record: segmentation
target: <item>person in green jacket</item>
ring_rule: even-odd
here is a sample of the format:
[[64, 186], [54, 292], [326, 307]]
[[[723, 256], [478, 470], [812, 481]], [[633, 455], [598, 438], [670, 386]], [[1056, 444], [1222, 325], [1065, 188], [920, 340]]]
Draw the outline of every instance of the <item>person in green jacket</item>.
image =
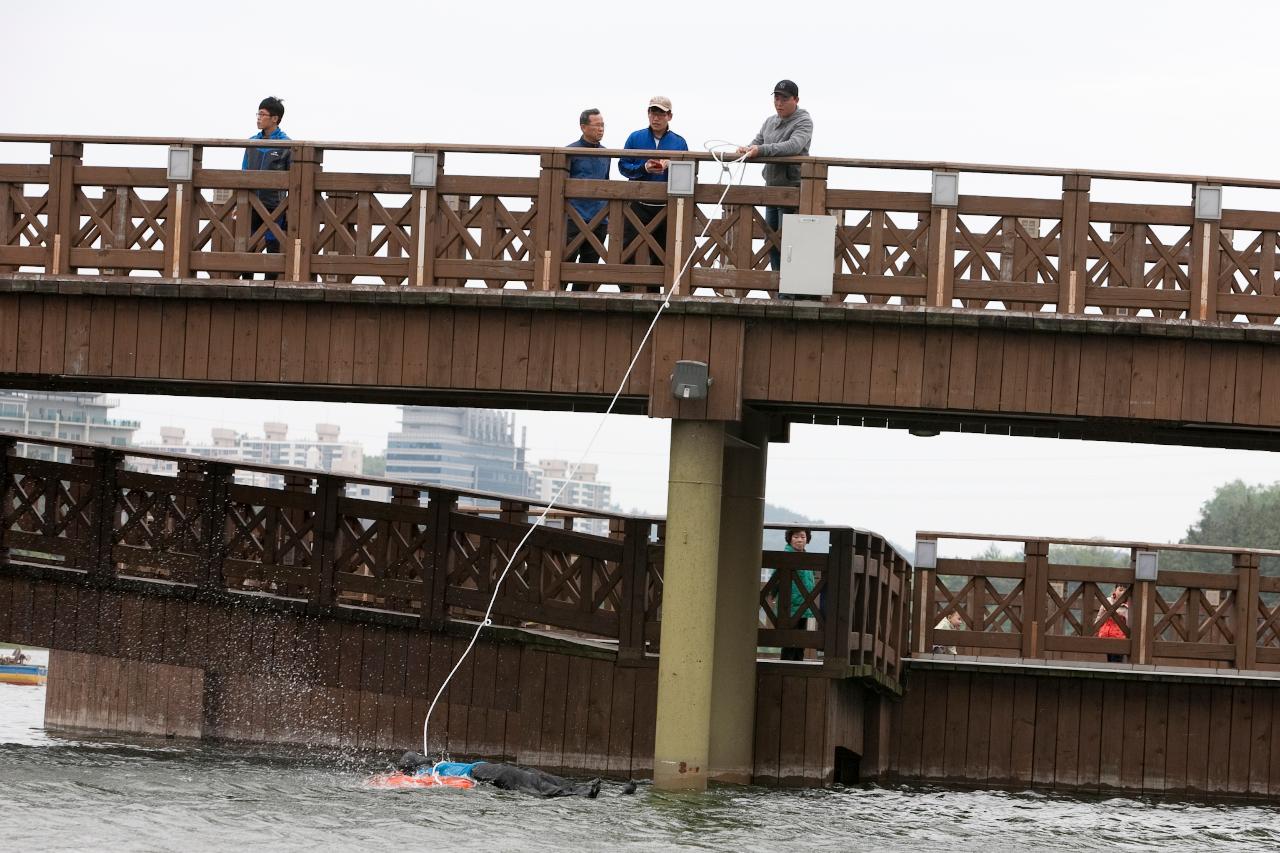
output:
[[[815, 587], [814, 571], [800, 569], [792, 572], [792, 581], [789, 593], [789, 605], [784, 613], [779, 602], [779, 628], [793, 628], [803, 630], [807, 625], [807, 620], [816, 615], [810, 607], [805, 606], [807, 596], [811, 595]], [[790, 552], [804, 552], [811, 539], [811, 532], [807, 529], [793, 528], [785, 531], [786, 543], [783, 550]], [[804, 648], [781, 648], [781, 659], [789, 661], [802, 661], [804, 657]]]

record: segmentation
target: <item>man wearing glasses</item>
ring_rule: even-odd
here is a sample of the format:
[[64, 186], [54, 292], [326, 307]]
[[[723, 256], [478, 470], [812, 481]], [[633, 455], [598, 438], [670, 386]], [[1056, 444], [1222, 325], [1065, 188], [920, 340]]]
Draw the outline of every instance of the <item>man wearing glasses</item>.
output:
[[[814, 125], [808, 112], [799, 108], [799, 93], [797, 83], [784, 79], [777, 83], [773, 92], [773, 101], [776, 115], [768, 117], [750, 145], [737, 148], [737, 153], [749, 158], [799, 156], [808, 155]], [[765, 164], [764, 179], [767, 186], [800, 187], [800, 166], [796, 164]], [[780, 229], [783, 213], [795, 213], [797, 208], [765, 206], [766, 225], [777, 233]], [[771, 269], [780, 269], [780, 251], [776, 246], [770, 250]]]
[[[248, 147], [245, 151], [241, 170], [288, 171], [291, 165], [292, 149], [288, 147]], [[260, 103], [256, 118], [256, 125], [259, 131], [251, 140], [289, 140], [288, 136], [279, 127], [284, 114], [284, 105], [280, 99], [268, 96]], [[256, 196], [269, 214], [281, 205], [287, 194], [284, 190], [274, 189], [256, 190]], [[279, 239], [274, 231], [268, 227], [264, 237], [266, 252], [276, 254], [281, 252]], [[250, 239], [263, 225], [262, 215], [254, 208], [251, 213]], [[286, 227], [286, 216], [282, 213], [275, 221], [282, 234]], [[271, 272], [265, 274], [265, 280], [276, 280], [279, 274]], [[243, 273], [240, 278], [253, 279], [253, 273]]]
[[[648, 104], [648, 126], [631, 134], [626, 141], [623, 148], [656, 151], [688, 151], [688, 146], [684, 138], [669, 129], [669, 123], [673, 115], [670, 98], [655, 95]], [[619, 171], [630, 181], [667, 182], [670, 159], [628, 157], [619, 160]], [[642, 224], [647, 225], [666, 207], [666, 200], [657, 201], [637, 201], [632, 203], [631, 209]], [[628, 216], [624, 228], [624, 245], [629, 247], [639, 232]], [[664, 223], [658, 225], [652, 236], [665, 255], [667, 229]], [[642, 255], [648, 257], [645, 242], [632, 257], [630, 263], [638, 263]], [[652, 292], [660, 292], [661, 288], [655, 288]]]

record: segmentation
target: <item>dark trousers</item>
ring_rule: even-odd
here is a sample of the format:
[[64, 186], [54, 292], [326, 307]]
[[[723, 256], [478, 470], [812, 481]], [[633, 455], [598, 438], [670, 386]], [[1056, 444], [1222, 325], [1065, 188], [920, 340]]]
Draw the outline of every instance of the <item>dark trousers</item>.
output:
[[[272, 254], [278, 254], [282, 252], [281, 246], [272, 232], [268, 232], [265, 238], [265, 252]], [[251, 215], [251, 224], [250, 231], [251, 235], [263, 226], [263, 221], [257, 210], [252, 210]], [[278, 274], [273, 272], [264, 273], [264, 279], [270, 281], [278, 279]], [[277, 222], [282, 231], [287, 227], [286, 218], [282, 215]], [[254, 273], [242, 273], [240, 279], [254, 279]]]
[[[766, 206], [765, 211], [765, 221], [769, 228], [778, 233], [779, 240], [782, 220], [782, 216], [787, 213], [795, 213], [797, 208], [772, 207]], [[780, 271], [780, 249], [775, 246], [770, 249], [769, 255], [770, 259], [770, 268], [775, 271]]]
[[[598, 251], [585, 237], [577, 248], [569, 250], [564, 260], [568, 262], [594, 264], [599, 262], [601, 257]], [[566, 233], [566, 245], [570, 244], [582, 231], [574, 220], [568, 219]], [[604, 245], [607, 233], [607, 219], [604, 219], [591, 233]], [[579, 289], [586, 291], [591, 290], [592, 284], [578, 284]], [[574, 283], [568, 283], [564, 286], [567, 291], [574, 291]]]
[[[804, 648], [781, 648], [780, 660], [787, 661], [804, 661]], [[797, 630], [804, 630], [807, 626], [807, 617], [794, 617], [794, 621], [791, 627]]]

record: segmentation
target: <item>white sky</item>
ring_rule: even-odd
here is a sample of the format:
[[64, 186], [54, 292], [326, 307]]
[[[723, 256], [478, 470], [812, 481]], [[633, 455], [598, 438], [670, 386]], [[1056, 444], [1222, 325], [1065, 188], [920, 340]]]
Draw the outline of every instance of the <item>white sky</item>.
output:
[[[309, 3], [272, 6], [231, 0], [211, 6], [153, 2], [47, 2], [5, 6], [0, 72], [0, 132], [248, 137], [258, 100], [271, 93], [286, 100], [285, 130], [295, 139], [552, 145], [577, 138], [576, 115], [587, 105], [603, 110], [610, 146], [644, 124], [646, 99], [657, 92], [673, 98], [673, 126], [695, 149], [711, 138], [747, 142], [769, 112], [771, 85], [783, 76], [795, 80], [816, 124], [813, 154], [1017, 164], [1275, 178], [1280, 113], [1272, 108], [1280, 8], [1268, 3], [990, 3], [840, 4], [749, 2], [644, 8], [602, 3]], [[768, 498], [814, 517], [876, 529], [905, 544], [922, 528], [1166, 540], [1180, 538], [1215, 485], [1237, 477], [1260, 483], [1280, 479], [1279, 458], [1265, 453], [969, 436], [916, 439], [896, 431], [796, 426], [792, 442], [772, 449]], [[143, 420], [142, 436], [157, 436], [160, 425], [183, 425], [197, 438], [218, 424], [257, 433], [263, 420], [286, 419], [295, 434], [309, 434], [316, 420], [333, 421], [375, 453], [398, 418], [393, 407], [129, 397], [119, 415]], [[665, 503], [667, 422], [620, 417], [608, 424], [593, 456], [622, 506], [661, 511]], [[520, 412], [516, 421], [529, 427], [530, 456], [577, 456], [599, 416]], [[961, 191], [1056, 195], [1057, 181], [1030, 178], [998, 181], [965, 176]], [[1187, 188], [1095, 184], [1095, 196], [1184, 203]], [[928, 175], [843, 172], [836, 182], [924, 190]], [[87, 162], [162, 161], [162, 152], [91, 147]], [[331, 157], [330, 167], [402, 170], [408, 157]], [[1227, 204], [1280, 208], [1280, 193], [1228, 191]], [[528, 164], [467, 161], [453, 169], [528, 172]], [[239, 154], [205, 155], [208, 165], [236, 165]], [[0, 163], [28, 148], [0, 145]]]

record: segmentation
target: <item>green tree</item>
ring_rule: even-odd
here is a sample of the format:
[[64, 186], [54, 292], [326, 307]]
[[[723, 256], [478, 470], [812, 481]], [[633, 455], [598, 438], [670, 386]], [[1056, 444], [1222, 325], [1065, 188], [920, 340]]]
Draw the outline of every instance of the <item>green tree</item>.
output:
[[362, 475], [372, 477], [384, 477], [386, 468], [386, 458], [384, 453], [377, 455], [367, 455], [363, 457]]
[[[1181, 542], [1187, 544], [1270, 549], [1280, 550], [1280, 483], [1249, 485], [1239, 479], [1221, 485], [1201, 507], [1198, 520], [1189, 527]], [[1205, 570], [1230, 571], [1231, 565], [1229, 557], [1167, 552], [1161, 556], [1161, 567]], [[1274, 574], [1280, 569], [1280, 563], [1274, 558], [1263, 558], [1262, 566], [1263, 573]]]

